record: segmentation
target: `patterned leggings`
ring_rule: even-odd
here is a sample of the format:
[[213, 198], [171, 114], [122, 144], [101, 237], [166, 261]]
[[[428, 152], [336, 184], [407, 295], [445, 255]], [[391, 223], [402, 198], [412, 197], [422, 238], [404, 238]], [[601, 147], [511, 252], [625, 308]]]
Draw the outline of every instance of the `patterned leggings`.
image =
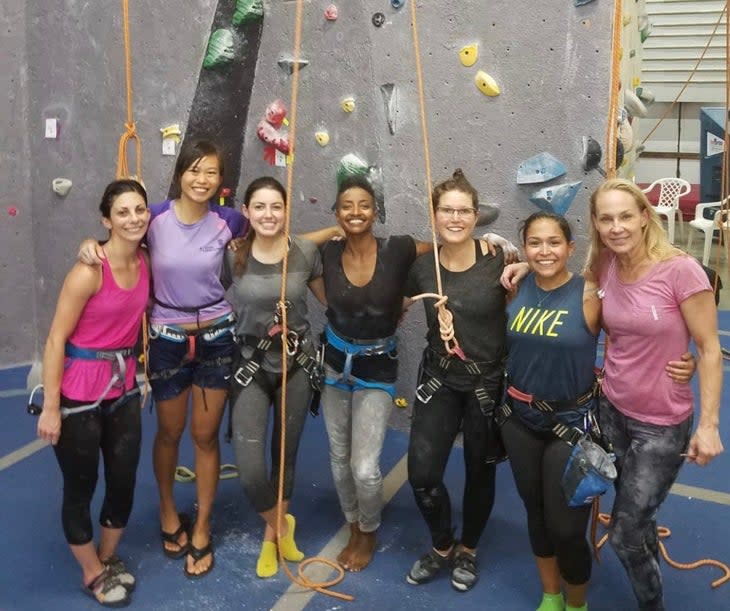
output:
[[601, 397], [599, 413], [600, 424], [604, 433], [613, 444], [617, 459], [616, 496], [612, 511], [609, 541], [627, 572], [640, 609], [648, 611], [664, 611], [662, 578], [658, 562], [658, 542], [656, 528], [656, 513], [676, 479], [684, 460], [680, 454], [686, 451], [692, 427], [693, 416], [676, 425], [662, 426], [642, 422], [624, 415], [615, 408], [605, 397]]

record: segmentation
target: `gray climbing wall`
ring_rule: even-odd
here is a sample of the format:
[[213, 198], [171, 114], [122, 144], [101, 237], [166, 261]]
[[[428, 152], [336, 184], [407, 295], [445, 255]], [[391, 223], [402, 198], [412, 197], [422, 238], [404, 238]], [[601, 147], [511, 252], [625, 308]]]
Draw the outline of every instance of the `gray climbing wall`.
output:
[[[117, 4], [64, 0], [50, 6], [40, 0], [27, 0], [25, 7], [0, 9], [0, 55], [11, 59], [1, 78], [11, 102], [0, 109], [0, 219], [2, 290], [0, 304], [0, 366], [38, 360], [61, 283], [83, 236], [102, 236], [96, 209], [102, 188], [114, 174], [117, 144], [126, 116], [121, 20]], [[514, 178], [521, 161], [546, 150], [565, 164], [568, 173], [549, 184], [584, 181], [568, 214], [580, 242], [585, 234], [587, 196], [601, 177], [581, 170], [582, 137], [589, 134], [602, 143], [606, 124], [612, 1], [598, 0], [577, 8], [572, 0], [552, 0], [542, 4], [529, 0], [419, 1], [418, 6], [433, 180], [443, 179], [460, 166], [478, 189], [482, 202], [499, 205], [500, 215], [490, 229], [516, 240], [517, 221], [537, 209], [527, 198], [539, 185], [517, 185]], [[387, 221], [375, 229], [379, 234], [408, 233], [427, 240], [430, 235], [414, 61], [410, 30], [410, 0], [396, 11], [389, 0], [341, 0], [336, 21], [325, 20], [326, 0], [305, 1], [302, 57], [310, 62], [301, 72], [295, 175], [292, 203], [294, 231], [303, 231], [331, 223], [337, 165], [350, 152], [382, 170]], [[143, 142], [144, 179], [153, 202], [166, 196], [175, 157], [161, 156], [160, 128], [178, 122], [184, 135], [218, 1], [212, 0], [179, 0], [173, 4], [139, 0], [130, 3], [133, 50], [135, 119]], [[267, 104], [279, 97], [289, 105], [291, 74], [277, 62], [292, 55], [295, 2], [288, 0], [266, 0], [263, 31], [244, 137], [239, 194], [250, 179], [267, 172], [284, 180], [287, 170], [264, 161], [264, 146], [255, 133]], [[420, 307], [403, 323], [402, 395], [410, 398], [423, 331]], [[480, 69], [495, 78], [501, 95], [489, 98], [476, 87], [473, 79]], [[60, 175], [74, 181], [71, 193], [63, 199], [51, 192], [51, 181]], [[460, 64], [459, 49], [477, 43], [478, 59], [470, 68]], [[44, 139], [44, 119], [59, 118], [59, 139]], [[388, 113], [380, 86], [392, 83], [394, 100]], [[344, 112], [340, 102], [351, 95], [355, 101], [354, 112]], [[323, 147], [315, 140], [316, 131], [327, 131], [330, 143]], [[375, 28], [371, 17], [382, 11], [385, 23]], [[581, 244], [574, 266], [578, 268], [585, 250]]]

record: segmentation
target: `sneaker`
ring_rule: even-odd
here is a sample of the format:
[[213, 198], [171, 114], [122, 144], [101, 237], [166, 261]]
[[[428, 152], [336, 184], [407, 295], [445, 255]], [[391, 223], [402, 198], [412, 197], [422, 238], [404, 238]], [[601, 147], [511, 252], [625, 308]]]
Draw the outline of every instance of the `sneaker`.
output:
[[415, 562], [410, 571], [406, 577], [406, 581], [412, 585], [417, 585], [426, 583], [434, 579], [442, 569], [446, 568], [449, 562], [450, 554], [444, 557], [432, 549], [425, 555]]
[[136, 578], [130, 573], [121, 559], [115, 555], [114, 555], [101, 562], [106, 568], [109, 575], [116, 578], [118, 582], [126, 588], [128, 592], [132, 592], [136, 585]]
[[477, 583], [478, 577], [477, 560], [475, 556], [463, 550], [459, 550], [455, 555], [452, 561], [451, 583], [453, 587], [459, 591], [468, 591]]

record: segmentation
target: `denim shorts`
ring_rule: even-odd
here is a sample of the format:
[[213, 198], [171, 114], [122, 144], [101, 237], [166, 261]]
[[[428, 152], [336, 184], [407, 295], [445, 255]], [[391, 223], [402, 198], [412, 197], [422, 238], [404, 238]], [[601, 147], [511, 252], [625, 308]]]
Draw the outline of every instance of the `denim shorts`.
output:
[[[154, 401], [164, 401], [174, 398], [192, 385], [202, 388], [217, 389], [228, 389], [236, 350], [234, 338], [234, 323], [232, 320], [230, 326], [212, 333], [207, 333], [203, 330], [197, 333], [192, 340], [185, 331], [173, 325], [164, 325], [165, 328], [176, 333], [159, 333], [157, 325], [151, 328], [149, 346], [149, 361], [150, 381]], [[191, 344], [194, 340], [194, 354], [190, 359], [188, 354]]]

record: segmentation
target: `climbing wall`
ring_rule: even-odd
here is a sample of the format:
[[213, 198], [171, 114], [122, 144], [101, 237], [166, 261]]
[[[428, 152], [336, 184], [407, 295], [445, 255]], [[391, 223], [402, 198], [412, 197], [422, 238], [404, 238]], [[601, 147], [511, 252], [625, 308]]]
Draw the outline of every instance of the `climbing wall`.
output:
[[[575, 226], [579, 241], [585, 236], [587, 196], [601, 178], [595, 169], [601, 150], [586, 149], [591, 138], [602, 147], [607, 110], [612, 1], [556, 0], [540, 4], [530, 0], [465, 0], [417, 3], [433, 180], [444, 179], [460, 166], [479, 191], [486, 217], [496, 219], [488, 228], [517, 241], [517, 222], [539, 207], [562, 210]], [[117, 144], [126, 116], [121, 18], [115, 5], [66, 0], [51, 7], [39, 0], [27, 0], [24, 11], [3, 10], [0, 17], [15, 36], [2, 36], [0, 52], [17, 60], [3, 77], [12, 93], [11, 111], [0, 112], [3, 134], [0, 197], [3, 285], [1, 330], [0, 365], [37, 360], [51, 318], [58, 290], [83, 236], [102, 236], [96, 209], [102, 188], [113, 176]], [[232, 194], [224, 202], [235, 206], [246, 183], [262, 173], [285, 179], [289, 129], [295, 1], [287, 0], [180, 0], [171, 4], [140, 0], [130, 3], [135, 117], [143, 145], [144, 177], [152, 202], [167, 196], [175, 157], [162, 154], [163, 134], [174, 152], [180, 139], [206, 134], [207, 126], [228, 149], [226, 185]], [[293, 229], [304, 231], [335, 222], [332, 213], [338, 171], [368, 173], [381, 192], [379, 234], [408, 233], [427, 240], [430, 236], [414, 54], [410, 29], [410, 0], [307, 0], [304, 9], [293, 202]], [[412, 384], [423, 330], [418, 313], [404, 323], [404, 396]], [[50, 189], [55, 178], [69, 178], [73, 186], [65, 197]], [[43, 137], [47, 118], [58, 119], [56, 138]], [[580, 248], [574, 265], [578, 269], [584, 249]]]

